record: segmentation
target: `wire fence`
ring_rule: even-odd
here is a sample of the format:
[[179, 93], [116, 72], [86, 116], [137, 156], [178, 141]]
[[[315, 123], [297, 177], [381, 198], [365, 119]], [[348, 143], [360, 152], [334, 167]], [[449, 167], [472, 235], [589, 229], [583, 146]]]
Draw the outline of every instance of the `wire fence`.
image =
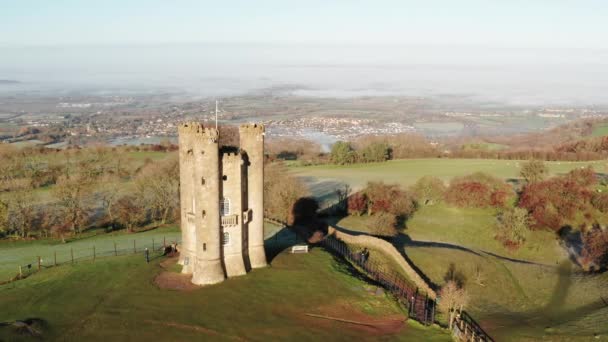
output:
[[95, 261], [95, 259], [116, 256], [131, 255], [141, 253], [143, 257], [147, 249], [149, 258], [154, 258], [164, 254], [165, 250], [168, 246], [175, 245], [180, 242], [180, 238], [174, 238], [168, 239], [164, 236], [161, 240], [153, 239], [137, 240], [137, 239], [126, 241], [114, 242], [112, 246], [108, 247], [107, 244], [100, 246], [92, 244], [88, 247], [75, 249], [71, 247], [69, 250], [64, 247], [36, 257], [35, 259], [17, 266], [16, 275], [5, 281], [0, 281], [0, 284], [5, 284], [14, 281], [26, 278], [31, 275], [44, 269], [66, 264], [72, 264], [87, 260]]
[[325, 239], [323, 243], [325, 247], [335, 252], [364, 271], [369, 277], [378, 283], [397, 298], [397, 300], [407, 307], [410, 317], [426, 325], [432, 324], [435, 320], [435, 316], [436, 302], [428, 297], [427, 293], [423, 293], [416, 287], [411, 286], [407, 279], [397, 272], [393, 270], [385, 269], [383, 265], [373, 261], [367, 260], [359, 251], [355, 251], [342, 241], [330, 236]]

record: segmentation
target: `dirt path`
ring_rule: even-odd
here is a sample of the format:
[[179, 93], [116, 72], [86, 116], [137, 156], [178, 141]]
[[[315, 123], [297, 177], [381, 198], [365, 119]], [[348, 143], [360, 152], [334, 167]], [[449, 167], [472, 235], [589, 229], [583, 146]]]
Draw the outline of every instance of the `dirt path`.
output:
[[188, 275], [174, 272], [170, 271], [170, 267], [176, 264], [179, 258], [176, 256], [163, 261], [160, 265], [164, 270], [159, 274], [155, 277], [154, 281], [155, 285], [162, 289], [174, 290], [181, 291], [190, 291], [195, 290], [201, 288], [191, 283], [192, 275]]

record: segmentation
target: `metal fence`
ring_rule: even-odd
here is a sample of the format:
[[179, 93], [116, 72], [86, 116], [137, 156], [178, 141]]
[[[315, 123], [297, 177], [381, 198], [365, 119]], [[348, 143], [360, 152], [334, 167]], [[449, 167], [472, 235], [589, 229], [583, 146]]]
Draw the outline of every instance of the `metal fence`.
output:
[[373, 261], [365, 260], [361, 257], [361, 253], [353, 250], [344, 242], [330, 236], [325, 239], [323, 243], [325, 247], [333, 251], [360, 268], [372, 279], [378, 283], [397, 298], [397, 300], [407, 307], [410, 317], [426, 325], [432, 324], [435, 320], [435, 316], [436, 302], [423, 293], [416, 287], [411, 285], [404, 276], [392, 270], [387, 270], [381, 265]]
[[180, 242], [179, 238], [163, 239], [161, 240], [150, 239], [142, 240], [122, 241], [119, 243], [114, 242], [110, 249], [108, 246], [100, 247], [93, 244], [89, 247], [76, 249], [72, 248], [68, 250], [64, 248], [60, 250], [56, 250], [49, 254], [38, 256], [33, 260], [17, 266], [16, 272], [15, 276], [5, 281], [0, 281], [0, 285], [22, 279], [44, 269], [65, 264], [72, 264], [87, 260], [95, 260], [99, 258], [115, 256], [130, 255], [141, 253], [143, 258], [146, 249], [150, 252], [149, 257], [152, 258], [163, 254], [164, 249], [171, 244], [176, 244]]

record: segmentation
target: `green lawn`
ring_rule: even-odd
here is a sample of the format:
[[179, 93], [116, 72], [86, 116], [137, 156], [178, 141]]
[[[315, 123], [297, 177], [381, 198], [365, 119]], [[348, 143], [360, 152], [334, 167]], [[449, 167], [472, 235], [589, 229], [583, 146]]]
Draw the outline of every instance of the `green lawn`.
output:
[[[105, 341], [142, 341], [247, 340], [258, 341], [281, 340], [328, 340], [366, 340], [451, 341], [449, 334], [435, 327], [424, 327], [409, 321], [399, 333], [381, 336], [373, 332], [367, 332], [349, 324], [309, 317], [305, 313], [322, 314], [334, 317], [347, 317], [354, 313], [376, 317], [403, 314], [397, 303], [386, 295], [375, 295], [367, 282], [351, 276], [347, 266], [323, 250], [315, 249], [307, 255], [282, 253], [272, 260], [271, 267], [253, 271], [245, 276], [230, 279], [222, 283], [188, 292], [160, 290], [151, 281], [161, 270], [158, 263], [145, 264], [139, 256], [122, 256], [57, 267], [36, 274], [24, 280], [0, 287], [0, 322], [35, 317], [47, 322], [43, 331], [45, 340]], [[0, 340], [19, 340], [10, 327], [0, 327]]]
[[120, 254], [133, 253], [133, 244], [135, 240], [135, 248], [141, 252], [144, 247], [151, 247], [153, 242], [158, 246], [162, 245], [164, 237], [168, 243], [181, 239], [181, 233], [178, 227], [170, 227], [156, 229], [140, 233], [129, 234], [124, 231], [119, 231], [76, 240], [68, 243], [63, 243], [59, 240], [19, 241], [13, 242], [5, 240], [0, 242], [0, 280], [7, 280], [18, 273], [18, 266], [35, 265], [39, 255], [42, 259], [44, 265], [53, 265], [56, 252], [58, 263], [71, 262], [71, 252], [73, 249], [74, 259], [90, 259], [93, 255], [93, 245], [97, 255], [114, 255], [114, 242]]
[[[396, 183], [406, 186], [411, 185], [425, 175], [438, 177], [446, 182], [457, 176], [462, 176], [479, 171], [486, 172], [504, 179], [515, 179], [519, 177], [520, 166], [523, 161], [507, 160], [467, 159], [436, 159], [413, 159], [393, 160], [382, 163], [359, 164], [343, 166], [333, 165], [323, 165], [289, 168], [294, 175], [304, 178], [310, 184], [316, 184], [320, 192], [328, 190], [321, 185], [326, 182], [329, 188], [334, 183], [347, 183], [356, 189], [364, 187], [368, 181], [383, 181], [387, 183]], [[551, 174], [561, 174], [576, 168], [592, 165], [597, 172], [605, 172], [605, 161], [577, 162], [565, 162], [546, 162]]]

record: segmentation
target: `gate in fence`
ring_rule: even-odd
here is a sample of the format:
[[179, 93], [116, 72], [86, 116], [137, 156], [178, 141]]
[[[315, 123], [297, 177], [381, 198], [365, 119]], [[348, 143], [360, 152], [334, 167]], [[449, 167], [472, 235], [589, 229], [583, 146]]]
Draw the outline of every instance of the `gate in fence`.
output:
[[390, 292], [402, 303], [408, 308], [410, 317], [426, 325], [432, 324], [435, 320], [435, 316], [436, 302], [428, 297], [426, 294], [420, 292], [418, 288], [411, 286], [405, 278], [400, 274], [394, 271], [386, 270], [379, 264], [375, 262], [363, 259], [360, 253], [354, 251], [345, 243], [329, 235], [323, 242], [324, 246], [340, 255], [349, 261], [355, 264], [366, 272], [368, 276], [377, 282]]

